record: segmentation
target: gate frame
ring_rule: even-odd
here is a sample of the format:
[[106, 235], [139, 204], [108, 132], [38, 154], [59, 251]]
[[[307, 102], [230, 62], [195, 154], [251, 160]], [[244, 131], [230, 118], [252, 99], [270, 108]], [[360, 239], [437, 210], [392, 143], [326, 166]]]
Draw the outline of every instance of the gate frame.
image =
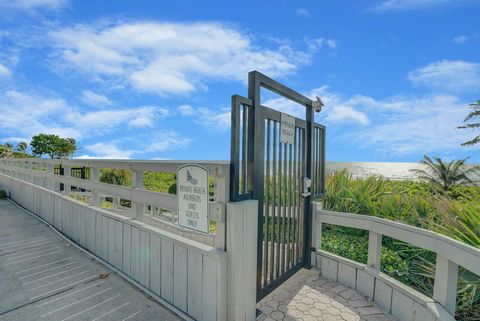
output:
[[310, 203], [311, 195], [304, 197], [304, 241], [303, 264], [299, 264], [296, 269], [293, 268], [283, 274], [273, 282], [262, 289], [258, 288], [261, 283], [262, 269], [262, 243], [260, 237], [263, 233], [263, 229], [264, 175], [264, 122], [256, 121], [259, 119], [264, 120], [263, 110], [261, 103], [261, 89], [265, 88], [283, 97], [302, 105], [306, 108], [306, 164], [305, 177], [311, 178], [313, 157], [312, 153], [313, 111], [313, 104], [312, 100], [257, 71], [251, 71], [248, 75], [248, 98], [252, 101], [252, 105], [254, 113], [253, 119], [254, 123], [253, 134], [254, 140], [253, 144], [255, 149], [253, 153], [254, 160], [253, 173], [254, 181], [253, 198], [257, 200], [259, 205], [258, 212], [258, 232], [259, 238], [257, 242], [257, 302], [277, 287], [302, 267], [311, 268], [311, 237], [312, 216]]
[[[325, 126], [314, 123], [314, 102], [309, 98], [257, 71], [251, 71], [248, 75], [248, 98], [238, 95], [232, 95], [231, 133], [230, 200], [235, 203], [253, 199], [258, 201], [257, 237], [256, 296], [258, 302], [301, 268], [311, 268], [312, 257], [311, 252], [314, 248], [312, 241], [312, 200], [323, 195], [324, 187], [325, 153]], [[305, 106], [305, 120], [295, 117], [305, 124], [304, 129], [305, 137], [303, 141], [305, 145], [302, 176], [314, 182], [310, 187], [305, 187], [302, 180], [299, 187], [299, 193], [310, 192], [306, 195], [302, 195], [303, 205], [303, 240], [302, 258], [294, 265], [262, 288], [262, 273], [263, 263], [262, 242], [264, 206], [264, 196], [265, 128], [265, 120], [270, 111], [281, 112], [270, 108], [261, 104], [261, 88], [266, 89], [300, 105]], [[314, 167], [315, 158], [317, 162]]]

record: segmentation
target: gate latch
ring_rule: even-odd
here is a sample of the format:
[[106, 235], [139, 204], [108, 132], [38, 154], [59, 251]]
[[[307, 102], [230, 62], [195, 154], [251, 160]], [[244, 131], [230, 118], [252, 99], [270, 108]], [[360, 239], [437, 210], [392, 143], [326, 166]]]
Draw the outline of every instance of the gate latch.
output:
[[311, 195], [310, 189], [311, 187], [311, 179], [307, 177], [306, 176], [303, 180], [303, 191], [302, 195], [303, 197], [307, 197]]

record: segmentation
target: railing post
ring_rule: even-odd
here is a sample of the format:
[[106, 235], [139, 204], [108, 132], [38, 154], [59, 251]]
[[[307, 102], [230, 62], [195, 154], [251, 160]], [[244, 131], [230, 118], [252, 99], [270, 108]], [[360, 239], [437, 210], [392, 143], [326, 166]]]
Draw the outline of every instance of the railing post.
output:
[[434, 286], [433, 299], [439, 303], [454, 317], [456, 306], [457, 287], [458, 273], [458, 265], [441, 255], [437, 253]]
[[[48, 189], [55, 191], [55, 187], [56, 183], [54, 179], [48, 178], [48, 176], [46, 176], [47, 183], [46, 184]], [[46, 166], [46, 174], [51, 175], [55, 174], [54, 173], [54, 165], [50, 163], [47, 163]]]
[[[101, 207], [101, 204], [100, 195], [96, 190], [92, 189], [91, 192], [91, 204], [96, 207]], [[99, 168], [93, 167], [90, 168], [91, 174], [91, 180], [95, 182], [99, 182], [100, 175], [99, 174]]]
[[[24, 178], [23, 178], [24, 180], [29, 182], [30, 180], [31, 175], [27, 172], [24, 172]], [[28, 161], [27, 160], [24, 164], [24, 169], [28, 170], [27, 171], [31, 169], [31, 167]]]
[[312, 209], [313, 220], [312, 229], [312, 246], [315, 250], [315, 252], [312, 252], [312, 265], [318, 266], [316, 251], [321, 250], [322, 234], [322, 223], [320, 215], [323, 208], [323, 204], [320, 200], [320, 202], [313, 202]]
[[368, 256], [367, 265], [371, 268], [375, 270], [380, 270], [381, 266], [381, 254], [382, 238], [382, 234], [379, 234], [369, 230]]
[[[65, 165], [62, 167], [64, 168], [64, 172], [63, 176], [67, 177], [71, 177], [71, 166]], [[64, 194], [69, 196], [71, 193], [71, 185], [66, 183], [64, 183]]]
[[[138, 189], [143, 189], [144, 172], [139, 170], [135, 170], [131, 173], [133, 173], [132, 178], [132, 187]], [[142, 202], [138, 202], [134, 200], [131, 200], [133, 206], [135, 211], [135, 218], [140, 221], [144, 220], [143, 219], [144, 211], [144, 205]]]
[[215, 201], [222, 206], [223, 215], [221, 215], [221, 219], [216, 221], [215, 247], [223, 251], [226, 250], [226, 212], [226, 205], [229, 200], [229, 172], [222, 167], [217, 167], [215, 175], [214, 185], [214, 189]]

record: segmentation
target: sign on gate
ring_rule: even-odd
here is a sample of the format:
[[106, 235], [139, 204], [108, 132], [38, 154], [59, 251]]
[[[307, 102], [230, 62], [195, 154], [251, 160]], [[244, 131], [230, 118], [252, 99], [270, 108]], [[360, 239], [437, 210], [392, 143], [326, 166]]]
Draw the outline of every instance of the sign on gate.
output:
[[294, 144], [295, 126], [295, 117], [289, 115], [281, 112], [280, 138], [280, 143], [290, 144]]
[[209, 232], [208, 212], [209, 192], [209, 174], [208, 169], [198, 165], [192, 164], [181, 166], [177, 171], [177, 191], [178, 213], [178, 225], [191, 229], [205, 233]]

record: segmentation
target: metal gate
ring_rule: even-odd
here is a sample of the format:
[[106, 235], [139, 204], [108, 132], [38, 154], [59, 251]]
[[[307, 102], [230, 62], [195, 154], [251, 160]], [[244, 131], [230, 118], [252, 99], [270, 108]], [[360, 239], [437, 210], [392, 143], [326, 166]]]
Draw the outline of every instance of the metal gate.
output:
[[[254, 71], [249, 73], [249, 98], [232, 95], [231, 188], [230, 194], [233, 201], [256, 199], [259, 203], [257, 263], [257, 301], [261, 299], [302, 267], [310, 267], [311, 255], [311, 199], [324, 193], [325, 136], [325, 127], [313, 122], [313, 101], [258, 72]], [[293, 143], [280, 142], [280, 132], [282, 128], [282, 113], [259, 103], [261, 88], [265, 88], [305, 107], [305, 119], [294, 118]]]

